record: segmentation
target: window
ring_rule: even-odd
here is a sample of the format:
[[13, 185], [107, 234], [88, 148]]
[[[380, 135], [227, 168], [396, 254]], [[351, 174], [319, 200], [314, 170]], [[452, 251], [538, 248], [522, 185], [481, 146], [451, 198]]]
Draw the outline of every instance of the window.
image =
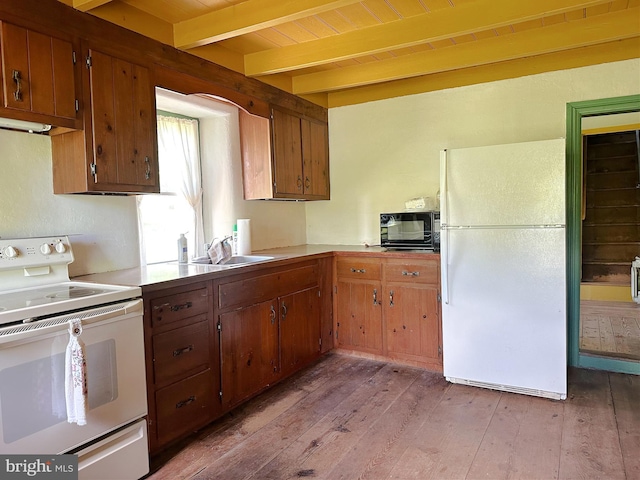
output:
[[138, 197], [138, 211], [140, 231], [141, 261], [145, 264], [176, 260], [178, 256], [177, 240], [182, 232], [188, 239], [189, 257], [193, 256], [195, 245], [203, 243], [202, 196], [200, 156], [199, 151], [198, 119], [160, 112], [158, 116], [158, 140], [161, 195], [147, 195]]

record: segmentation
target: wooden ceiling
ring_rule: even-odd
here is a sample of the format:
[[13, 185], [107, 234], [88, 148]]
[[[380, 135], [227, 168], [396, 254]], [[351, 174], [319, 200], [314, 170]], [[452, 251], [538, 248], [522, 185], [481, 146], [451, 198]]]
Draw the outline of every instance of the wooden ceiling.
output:
[[58, 0], [78, 9], [308, 99], [326, 107], [332, 107], [561, 69], [640, 57], [640, 0], [320, 0]]

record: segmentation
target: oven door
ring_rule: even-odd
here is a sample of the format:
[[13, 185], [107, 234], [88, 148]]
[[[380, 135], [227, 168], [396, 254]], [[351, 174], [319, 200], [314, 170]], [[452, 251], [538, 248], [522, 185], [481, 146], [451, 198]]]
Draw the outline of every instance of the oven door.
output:
[[[5, 453], [36, 454], [63, 453], [85, 444], [146, 415], [147, 411], [143, 338], [142, 300], [133, 301], [92, 309], [73, 314], [0, 330], [0, 452]], [[80, 337], [86, 346], [88, 400], [87, 423], [83, 426], [67, 423], [65, 397], [65, 351], [69, 340], [68, 319], [82, 318], [83, 331]]]

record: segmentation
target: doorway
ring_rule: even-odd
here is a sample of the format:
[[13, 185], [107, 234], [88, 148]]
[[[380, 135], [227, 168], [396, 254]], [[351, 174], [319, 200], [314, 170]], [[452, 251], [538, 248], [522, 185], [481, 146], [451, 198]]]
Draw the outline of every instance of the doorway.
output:
[[[593, 205], [596, 197], [610, 194], [592, 188], [591, 199], [587, 198], [588, 192], [583, 186], [590, 171], [600, 170], [596, 161], [583, 170], [583, 124], [585, 119], [640, 111], [640, 95], [571, 103], [567, 105], [567, 300], [569, 352], [569, 365], [628, 373], [640, 374], [640, 361], [614, 351], [608, 352], [598, 351], [592, 348], [584, 348], [582, 341], [581, 307], [585, 307], [585, 313], [592, 313], [599, 326], [601, 321], [605, 332], [607, 320], [617, 322], [613, 313], [606, 320], [604, 313], [612, 313], [611, 305], [604, 304], [603, 309], [588, 312], [586, 306], [581, 304], [581, 285], [590, 281], [595, 284], [594, 280], [613, 280], [605, 283], [623, 283], [623, 268], [612, 269], [594, 264], [597, 260], [618, 249], [609, 245], [599, 246], [593, 235], [602, 237], [602, 233], [596, 233], [586, 230], [584, 252], [593, 264], [583, 264], [583, 213], [586, 221], [589, 202]], [[594, 220], [594, 215], [603, 213], [592, 209], [589, 221]], [[596, 143], [604, 139], [594, 139], [593, 149], [597, 150]], [[588, 297], [583, 286], [583, 296]], [[620, 317], [625, 317], [626, 313], [622, 312]], [[611, 218], [605, 213], [603, 218]], [[586, 346], [594, 347], [594, 343]], [[589, 222], [585, 226], [590, 227]]]
[[617, 117], [619, 125], [586, 129], [587, 119], [583, 119], [583, 198], [582, 221], [582, 267], [580, 291], [580, 352], [585, 354], [640, 361], [640, 305], [633, 301], [631, 290], [631, 263], [640, 253], [640, 124], [624, 124], [626, 120], [638, 121], [639, 113], [602, 117], [592, 117], [592, 120], [604, 119], [611, 124]]

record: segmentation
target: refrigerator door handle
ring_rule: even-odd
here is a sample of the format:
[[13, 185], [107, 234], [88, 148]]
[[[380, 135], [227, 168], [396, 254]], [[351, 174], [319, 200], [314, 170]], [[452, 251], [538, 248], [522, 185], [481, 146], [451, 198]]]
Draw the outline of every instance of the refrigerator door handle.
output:
[[449, 285], [448, 280], [449, 258], [449, 237], [448, 226], [449, 224], [447, 198], [448, 194], [447, 169], [447, 149], [440, 151], [440, 201], [441, 223], [441, 263], [442, 279], [441, 277], [442, 300], [445, 304], [449, 304]]
[[638, 282], [638, 278], [640, 270], [640, 257], [636, 257], [631, 266], [631, 293], [633, 301], [640, 304], [640, 295]]
[[442, 274], [441, 284], [442, 294], [442, 300], [445, 304], [449, 305], [449, 277], [448, 273], [449, 267], [449, 240], [450, 232], [446, 229], [441, 231], [441, 252]]

